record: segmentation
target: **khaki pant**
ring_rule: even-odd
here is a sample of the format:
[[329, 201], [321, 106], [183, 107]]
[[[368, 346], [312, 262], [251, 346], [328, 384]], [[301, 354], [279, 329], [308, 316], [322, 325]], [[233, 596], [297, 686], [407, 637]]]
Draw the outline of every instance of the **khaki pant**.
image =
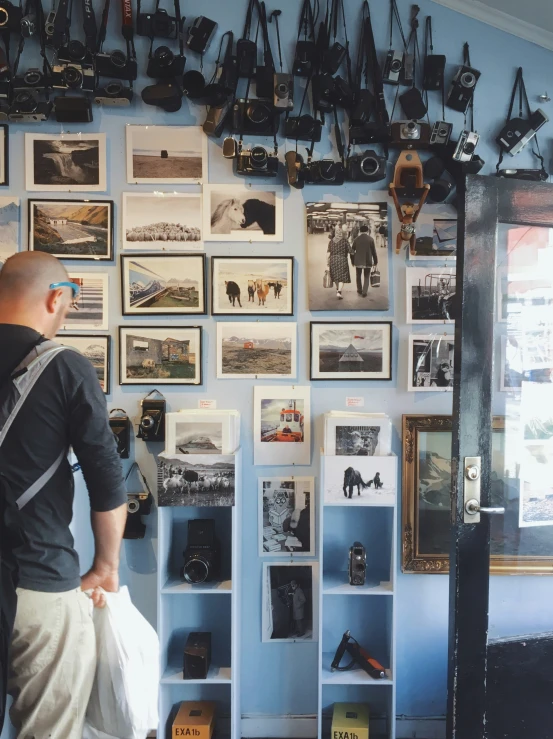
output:
[[14, 699], [9, 717], [17, 730], [17, 739], [82, 739], [84, 719], [94, 679], [96, 664], [95, 636], [92, 618], [92, 602], [80, 589], [62, 593], [49, 593], [18, 589], [18, 605], [11, 647], [9, 690]]

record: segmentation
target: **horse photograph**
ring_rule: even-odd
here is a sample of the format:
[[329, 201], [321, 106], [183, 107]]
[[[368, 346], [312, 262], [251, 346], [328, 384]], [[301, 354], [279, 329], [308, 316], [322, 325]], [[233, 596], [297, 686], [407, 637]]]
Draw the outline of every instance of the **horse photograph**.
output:
[[381, 456], [361, 456], [354, 459], [337, 456], [329, 456], [324, 458], [324, 505], [393, 506], [396, 494], [396, 457], [389, 455]]
[[283, 241], [283, 211], [281, 186], [258, 186], [246, 187], [242, 185], [205, 185], [203, 191], [204, 200], [203, 217], [205, 239], [212, 241], [229, 241], [252, 242]]
[[235, 505], [235, 455], [207, 454], [177, 454], [164, 457], [160, 455], [158, 459], [158, 506], [188, 506], [227, 507]]

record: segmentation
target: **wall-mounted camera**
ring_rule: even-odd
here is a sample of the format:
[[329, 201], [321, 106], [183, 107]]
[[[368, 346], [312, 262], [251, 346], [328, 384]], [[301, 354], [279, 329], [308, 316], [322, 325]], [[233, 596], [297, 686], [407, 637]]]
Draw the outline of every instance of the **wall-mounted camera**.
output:
[[296, 117], [290, 116], [285, 120], [284, 133], [285, 137], [298, 141], [320, 142], [321, 139], [322, 129], [322, 122], [307, 113]]
[[390, 129], [391, 131], [391, 146], [406, 149], [427, 149], [430, 143], [431, 130], [429, 124], [423, 123], [413, 120], [392, 122]]
[[464, 130], [461, 133], [452, 156], [453, 160], [460, 162], [468, 162], [472, 160], [477, 145], [480, 137], [478, 133]]
[[459, 112], [465, 113], [473, 97], [475, 89], [481, 73], [474, 68], [462, 64], [457, 71], [452, 81], [447, 100], [447, 106]]
[[9, 120], [15, 122], [33, 123], [48, 120], [53, 107], [53, 102], [43, 99], [44, 89], [37, 88], [14, 90], [13, 98], [8, 113]]
[[[127, 414], [123, 409], [115, 408], [110, 411], [109, 418], [109, 424], [117, 445], [117, 452], [122, 459], [129, 459], [131, 438], [131, 422]], [[118, 413], [115, 417], [114, 413]]]
[[[142, 410], [137, 437], [147, 442], [160, 442], [165, 441], [165, 426], [166, 400], [157, 390], [153, 390], [150, 394], [143, 399], [141, 403]], [[156, 399], [149, 396], [157, 392], [161, 397]]]
[[298, 40], [296, 44], [293, 66], [293, 72], [294, 76], [309, 77], [313, 72], [317, 54], [315, 42], [311, 40]]
[[322, 112], [331, 112], [334, 106], [340, 106], [349, 109], [354, 105], [354, 94], [346, 80], [339, 76], [334, 77], [327, 73], [326, 74], [314, 75], [312, 79], [312, 84], [313, 104], [316, 109]]
[[346, 180], [356, 182], [356, 181], [365, 182], [375, 182], [386, 178], [387, 158], [378, 154], [373, 150], [367, 150], [361, 154], [351, 156], [347, 158], [345, 164]]
[[302, 189], [306, 183], [316, 185], [342, 185], [345, 180], [345, 169], [343, 163], [328, 159], [316, 160], [309, 161], [305, 163], [304, 158], [297, 151], [288, 151], [285, 156], [287, 175], [289, 185], [297, 189]]
[[334, 76], [344, 61], [346, 57], [347, 50], [343, 45], [336, 41], [324, 54], [322, 64], [324, 72]]
[[275, 109], [285, 111], [293, 110], [294, 106], [294, 81], [292, 75], [281, 73], [274, 73], [274, 91], [273, 104]]
[[541, 109], [538, 109], [530, 115], [528, 119], [516, 118], [510, 118], [497, 136], [496, 141], [501, 148], [513, 156], [519, 153], [535, 136], [537, 132], [549, 119]]
[[0, 29], [3, 31], [8, 31], [11, 33], [19, 33], [21, 26], [21, 21], [23, 17], [22, 8], [4, 0], [0, 4]]
[[176, 112], [181, 109], [183, 95], [182, 90], [173, 82], [166, 82], [148, 86], [142, 89], [141, 95], [143, 102], [149, 105], [160, 107], [166, 112]]
[[274, 135], [278, 129], [279, 118], [275, 113], [272, 103], [259, 99], [238, 99], [233, 106], [232, 114], [232, 132], [236, 134], [254, 135], [261, 136]]
[[137, 19], [137, 34], [151, 38], [177, 39], [178, 34], [178, 25], [176, 17], [170, 16], [166, 10], [158, 8], [154, 13], [139, 13]]
[[437, 121], [433, 126], [430, 138], [430, 146], [446, 146], [450, 139], [453, 128], [452, 124], [445, 121]]
[[395, 85], [399, 85], [400, 81], [400, 76], [403, 66], [403, 52], [391, 49], [387, 52], [382, 75], [382, 81], [387, 84]]
[[54, 105], [53, 110], [56, 121], [70, 123], [85, 123], [93, 121], [93, 116], [91, 102], [87, 96], [59, 96], [54, 99]]
[[424, 60], [423, 79], [423, 89], [429, 91], [438, 91], [442, 89], [444, 85], [444, 76], [446, 60], [445, 55], [430, 54], [425, 56]]
[[356, 541], [350, 549], [349, 552], [349, 583], [353, 586], [362, 586], [365, 584], [366, 572], [366, 560], [367, 560], [365, 547], [360, 542]]
[[94, 103], [107, 106], [129, 106], [133, 98], [133, 92], [129, 87], [125, 87], [120, 81], [111, 81], [103, 87], [97, 88], [94, 92]]
[[274, 177], [278, 174], [279, 164], [276, 149], [271, 155], [265, 147], [257, 145], [247, 149], [242, 149], [242, 141], [237, 141], [231, 137], [226, 137], [223, 143], [223, 157], [235, 160], [235, 173], [244, 176]]
[[377, 143], [389, 143], [390, 139], [390, 131], [389, 127], [376, 122], [368, 122], [362, 125], [358, 125], [350, 126], [349, 133], [349, 140], [352, 145], [367, 145]]
[[143, 539], [147, 528], [142, 521], [142, 517], [150, 514], [153, 501], [153, 497], [149, 488], [148, 484], [137, 463], [135, 461], [131, 466], [125, 478], [125, 484], [134, 470], [137, 470], [146, 489], [136, 493], [127, 493], [127, 519], [123, 536], [126, 539]]
[[136, 59], [130, 59], [120, 50], [116, 50], [110, 53], [97, 53], [95, 59], [95, 65], [96, 73], [101, 77], [106, 77], [131, 81], [136, 80], [137, 76], [137, 64]]
[[183, 553], [184, 563], [181, 573], [182, 578], [191, 584], [199, 584], [215, 580], [220, 577], [220, 561], [221, 555], [219, 542], [216, 536], [214, 519], [193, 519], [188, 521], [188, 536], [186, 548]]
[[153, 53], [149, 58], [147, 68], [147, 75], [152, 78], [165, 80], [179, 77], [183, 75], [186, 62], [186, 58], [180, 54], [175, 55], [173, 51], [167, 46], [163, 45], [156, 48]]
[[194, 20], [188, 32], [187, 45], [190, 50], [197, 53], [203, 54], [210, 42], [214, 34], [217, 27], [217, 22], [201, 15]]
[[501, 169], [497, 172], [497, 176], [503, 178], [538, 182], [541, 181], [547, 181], [549, 175], [547, 171], [543, 169]]

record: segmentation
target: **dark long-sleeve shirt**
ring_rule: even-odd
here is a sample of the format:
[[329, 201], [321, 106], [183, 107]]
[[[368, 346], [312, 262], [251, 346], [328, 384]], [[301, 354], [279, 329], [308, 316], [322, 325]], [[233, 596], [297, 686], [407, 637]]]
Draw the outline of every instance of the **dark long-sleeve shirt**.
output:
[[353, 243], [352, 248], [353, 255], [352, 258], [352, 262], [355, 267], [364, 268], [369, 268], [378, 264], [378, 258], [374, 241], [372, 237], [367, 232], [361, 232], [356, 238]]
[[[26, 400], [0, 448], [0, 472], [6, 479], [15, 497], [19, 497], [54, 461], [63, 449], [72, 447], [81, 466], [92, 510], [101, 512], [115, 509], [127, 501], [121, 463], [109, 424], [105, 399], [92, 364], [78, 352], [66, 350], [57, 355], [46, 368]], [[78, 587], [80, 583], [79, 561], [69, 527], [73, 515], [74, 481], [69, 463], [65, 458], [52, 479], [22, 510], [23, 522], [29, 543], [16, 551], [21, 587], [45, 592], [64, 592]], [[0, 346], [4, 347], [0, 359], [0, 377], [5, 377], [36, 343], [40, 337], [32, 328], [0, 323]], [[0, 387], [0, 403], [4, 391]]]

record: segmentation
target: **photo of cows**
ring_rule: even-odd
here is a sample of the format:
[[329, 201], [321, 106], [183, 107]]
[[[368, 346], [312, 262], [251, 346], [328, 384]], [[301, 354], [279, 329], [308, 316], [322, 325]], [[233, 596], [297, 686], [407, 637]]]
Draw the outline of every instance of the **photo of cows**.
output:
[[293, 315], [293, 257], [217, 257], [211, 258], [212, 270], [212, 315]]
[[324, 459], [325, 468], [324, 475], [324, 501], [326, 505], [371, 506], [389, 506], [394, 505], [396, 489], [394, 458], [386, 456], [361, 456], [353, 460], [345, 460], [341, 457], [335, 456], [329, 456]]
[[211, 241], [266, 242], [283, 240], [283, 219], [282, 186], [246, 187], [242, 185], [205, 185], [203, 189], [204, 197], [204, 239]]
[[235, 504], [235, 455], [204, 454], [179, 455], [165, 456], [160, 455], [158, 459], [158, 506], [167, 506], [229, 507]]

